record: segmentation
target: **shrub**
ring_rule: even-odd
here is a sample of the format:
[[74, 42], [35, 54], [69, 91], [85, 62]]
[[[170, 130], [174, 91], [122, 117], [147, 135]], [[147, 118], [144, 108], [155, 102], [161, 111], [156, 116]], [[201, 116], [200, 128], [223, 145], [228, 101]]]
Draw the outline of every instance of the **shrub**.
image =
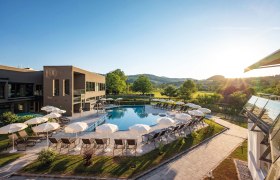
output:
[[43, 150], [39, 152], [38, 161], [40, 161], [41, 165], [48, 165], [52, 162], [53, 162], [57, 154], [56, 152], [51, 149], [43, 149]]
[[5, 125], [17, 122], [19, 118], [17, 115], [11, 112], [6, 112], [2, 114], [0, 120], [1, 118], [1, 122], [4, 124], [2, 125]]

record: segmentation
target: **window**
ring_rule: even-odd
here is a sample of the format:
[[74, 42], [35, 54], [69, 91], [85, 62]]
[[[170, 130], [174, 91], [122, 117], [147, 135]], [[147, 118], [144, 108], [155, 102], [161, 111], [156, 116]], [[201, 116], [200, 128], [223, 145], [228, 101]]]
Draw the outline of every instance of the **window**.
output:
[[64, 81], [64, 94], [66, 95], [70, 95], [70, 81], [71, 80], [67, 79], [65, 80]]
[[95, 82], [86, 82], [86, 91], [95, 91]]
[[34, 95], [34, 91], [33, 86], [34, 88], [34, 84], [22, 83], [9, 83], [8, 86], [8, 97], [10, 98], [25, 97], [32, 96]]
[[5, 97], [5, 83], [1, 82], [0, 85], [0, 99], [4, 99]]
[[53, 96], [59, 96], [59, 81], [60, 80], [57, 79], [53, 80]]

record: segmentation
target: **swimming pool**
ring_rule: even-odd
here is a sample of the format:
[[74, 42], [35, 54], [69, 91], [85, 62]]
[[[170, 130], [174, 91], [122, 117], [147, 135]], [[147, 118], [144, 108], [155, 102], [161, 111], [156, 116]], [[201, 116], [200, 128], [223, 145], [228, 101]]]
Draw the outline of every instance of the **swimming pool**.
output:
[[143, 124], [147, 125], [152, 126], [157, 124], [156, 120], [161, 117], [157, 114], [149, 114], [145, 112], [145, 106], [123, 106], [119, 107], [113, 108], [107, 111], [108, 114], [105, 118], [105, 122], [117, 125], [121, 131], [126, 130], [128, 130], [130, 126], [132, 126], [136, 124]]

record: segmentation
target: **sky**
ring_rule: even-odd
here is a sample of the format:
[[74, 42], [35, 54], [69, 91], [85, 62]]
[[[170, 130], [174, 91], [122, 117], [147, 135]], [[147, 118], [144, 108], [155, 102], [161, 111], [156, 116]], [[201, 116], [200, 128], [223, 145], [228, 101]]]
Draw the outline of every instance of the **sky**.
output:
[[256, 70], [243, 74], [244, 68], [272, 53], [280, 48], [280, 1], [272, 0], [192, 0], [101, 0], [85, 0], [81, 1], [73, 0], [24, 0], [0, 0], [0, 64], [19, 67], [30, 67], [41, 71], [44, 65], [73, 65], [91, 71], [99, 73], [107, 73], [118, 68], [122, 69], [127, 75], [146, 73], [169, 77], [204, 79], [217, 74], [227, 77], [241, 77], [260, 76], [280, 74], [280, 68], [275, 68]]

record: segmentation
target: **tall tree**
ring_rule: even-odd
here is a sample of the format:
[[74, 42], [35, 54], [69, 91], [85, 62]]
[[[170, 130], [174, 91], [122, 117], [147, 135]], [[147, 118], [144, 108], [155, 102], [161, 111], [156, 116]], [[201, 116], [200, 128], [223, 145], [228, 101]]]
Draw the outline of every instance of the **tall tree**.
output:
[[179, 89], [179, 96], [185, 101], [190, 100], [193, 93], [197, 91], [196, 84], [191, 80], [186, 80], [181, 86]]
[[168, 85], [165, 89], [164, 87], [164, 91], [160, 94], [168, 96], [169, 98], [174, 97], [176, 97], [178, 95], [177, 92], [177, 88], [176, 87], [172, 85]]
[[137, 92], [141, 92], [144, 96], [144, 94], [149, 92], [152, 91], [152, 84], [150, 80], [147, 76], [141, 75], [134, 81], [134, 82], [132, 87], [133, 91]]
[[107, 93], [112, 94], [117, 94], [122, 93], [126, 91], [126, 77], [124, 73], [124, 72], [119, 69], [116, 70], [111, 72], [106, 75], [106, 87]]

